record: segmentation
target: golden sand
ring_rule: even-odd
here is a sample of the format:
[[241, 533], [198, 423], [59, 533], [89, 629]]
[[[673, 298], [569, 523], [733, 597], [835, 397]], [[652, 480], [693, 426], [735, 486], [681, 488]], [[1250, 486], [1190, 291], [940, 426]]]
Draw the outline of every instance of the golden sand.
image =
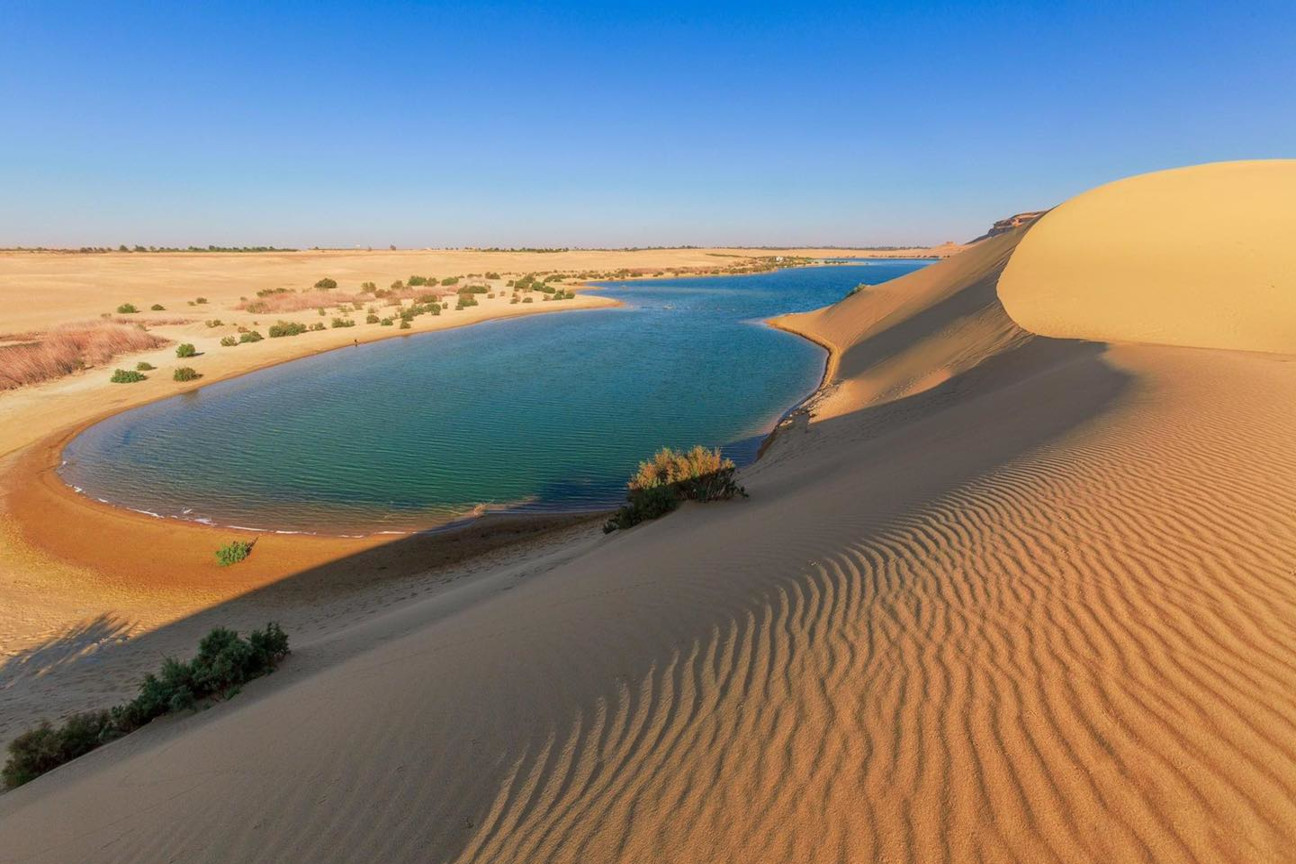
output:
[[[1078, 339], [1041, 337], [1001, 300], [1003, 271], [1039, 232], [1068, 218], [1065, 204], [1032, 227], [993, 238], [955, 258], [820, 311], [779, 321], [835, 349], [825, 387], [744, 476], [750, 500], [686, 508], [665, 519], [604, 538], [584, 535], [535, 559], [522, 558], [447, 590], [411, 598], [346, 629], [302, 640], [282, 671], [215, 709], [150, 727], [0, 798], [0, 849], [17, 861], [295, 860], [472, 861], [1289, 861], [1296, 851], [1296, 362], [1253, 343], [1185, 321], [1179, 346], [1096, 342], [1092, 321], [1038, 307]], [[1216, 327], [1251, 316], [1224, 287], [1234, 260], [1222, 249], [1191, 303], [1218, 310]], [[1167, 207], [1229, 196], [1208, 166]], [[1286, 272], [1279, 288], [1296, 293], [1296, 273]], [[1162, 290], [1131, 280], [1126, 292]], [[163, 630], [137, 640], [162, 645]]]

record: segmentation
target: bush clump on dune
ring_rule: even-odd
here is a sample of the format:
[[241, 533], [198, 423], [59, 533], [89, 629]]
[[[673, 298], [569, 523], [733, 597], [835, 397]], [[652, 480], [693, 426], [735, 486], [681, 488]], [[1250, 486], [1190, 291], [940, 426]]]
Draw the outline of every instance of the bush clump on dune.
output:
[[219, 344], [223, 347], [233, 347], [240, 343], [234, 336], [226, 336], [222, 337]]
[[197, 352], [195, 346], [190, 343], [183, 343], [176, 347], [176, 354], [177, 358], [188, 358], [196, 356]]
[[244, 683], [269, 673], [290, 653], [287, 634], [273, 621], [262, 630], [251, 631], [246, 639], [231, 629], [215, 628], [200, 642], [198, 655], [187, 664], [167, 657], [159, 673], [146, 676], [135, 699], [111, 709], [74, 714], [57, 728], [46, 721], [16, 737], [8, 746], [9, 757], [1, 773], [7, 787], [17, 787], [108, 742], [121, 737], [166, 714], [194, 707], [202, 699], [232, 697]]
[[118, 306], [116, 310], [117, 314], [131, 314], [138, 313], [139, 310], [132, 304], [127, 303]]
[[179, 382], [186, 382], [196, 380], [203, 376], [191, 367], [180, 367], [174, 370], [173, 376], [173, 380]]
[[253, 330], [240, 334], [238, 341], [241, 343], [253, 343], [262, 341], [264, 337], [257, 330]]
[[146, 361], [141, 361], [136, 364], [136, 371], [153, 371], [156, 367], [152, 364]]
[[657, 518], [675, 509], [681, 501], [688, 500], [706, 502], [747, 496], [746, 490], [735, 480], [736, 467], [732, 460], [723, 457], [719, 449], [711, 450], [698, 445], [686, 452], [678, 452], [666, 447], [658, 451], [651, 460], [641, 462], [636, 473], [628, 483], [627, 504], [618, 510], [604, 525], [605, 533], [632, 526], [644, 521]]

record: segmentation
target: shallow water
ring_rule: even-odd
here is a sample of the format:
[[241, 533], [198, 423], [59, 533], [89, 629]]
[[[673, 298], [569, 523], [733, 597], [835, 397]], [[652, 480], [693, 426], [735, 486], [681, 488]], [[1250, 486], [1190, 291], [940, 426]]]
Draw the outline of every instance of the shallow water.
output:
[[927, 261], [884, 261], [869, 264], [795, 269], [757, 275], [661, 280], [602, 286], [598, 292], [624, 301], [624, 308], [570, 312], [494, 322], [346, 348], [261, 371], [123, 413], [95, 425], [73, 440], [64, 453], [63, 478], [92, 497], [153, 514], [257, 529], [341, 533], [419, 530], [489, 506], [532, 511], [577, 510], [616, 505], [636, 462], [662, 446], [719, 445], [740, 464], [754, 460], [762, 436], [781, 414], [814, 390], [822, 373], [825, 352], [814, 344], [763, 325], [760, 319], [831, 304], [860, 281], [874, 284], [913, 271]]

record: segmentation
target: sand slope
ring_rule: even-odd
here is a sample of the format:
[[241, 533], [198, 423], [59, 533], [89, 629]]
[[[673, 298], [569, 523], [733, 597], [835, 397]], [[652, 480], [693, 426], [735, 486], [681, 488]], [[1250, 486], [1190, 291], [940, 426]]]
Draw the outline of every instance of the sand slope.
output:
[[955, 259], [815, 314], [784, 319], [838, 350], [828, 388], [746, 477], [750, 501], [698, 507], [600, 542], [583, 554], [469, 604], [434, 596], [374, 618], [326, 645], [306, 644], [281, 674], [208, 713], [148, 729], [0, 798], [0, 861], [1284, 861], [1296, 857], [1296, 458], [1296, 361], [1272, 354], [1056, 340], [1035, 335], [998, 305], [998, 273], [1031, 229], [996, 237]]
[[1023, 327], [1044, 335], [1114, 341], [1296, 353], [1296, 241], [1296, 163], [1295, 159], [1211, 164], [1143, 175], [1111, 183], [1074, 198], [1044, 216], [1012, 257], [999, 291], [1007, 310]]

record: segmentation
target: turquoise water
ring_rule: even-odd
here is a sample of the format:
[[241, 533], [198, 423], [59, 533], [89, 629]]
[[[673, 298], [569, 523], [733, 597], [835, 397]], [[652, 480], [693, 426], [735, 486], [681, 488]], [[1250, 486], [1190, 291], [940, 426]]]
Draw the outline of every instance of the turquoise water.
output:
[[84, 431], [64, 451], [63, 479], [94, 498], [156, 515], [266, 530], [357, 533], [424, 529], [486, 507], [536, 511], [592, 509], [615, 505], [636, 462], [662, 446], [719, 445], [740, 464], [754, 460], [762, 436], [779, 416], [817, 387], [825, 357], [819, 346], [759, 323], [774, 314], [818, 308], [838, 299], [859, 282], [877, 283], [913, 271], [927, 262], [891, 261], [857, 265], [793, 269], [758, 275], [661, 280], [601, 286], [598, 292], [624, 301], [625, 307], [535, 316], [376, 342], [295, 361], [119, 414]]

